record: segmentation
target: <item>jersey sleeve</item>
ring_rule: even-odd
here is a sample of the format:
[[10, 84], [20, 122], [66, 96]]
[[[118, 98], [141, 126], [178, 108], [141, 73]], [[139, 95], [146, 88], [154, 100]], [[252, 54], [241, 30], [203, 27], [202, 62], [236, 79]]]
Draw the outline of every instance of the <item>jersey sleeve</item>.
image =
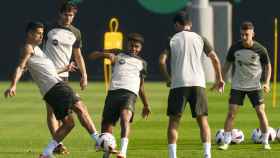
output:
[[206, 38], [202, 36], [202, 39], [204, 44], [203, 49], [204, 53], [208, 56], [208, 55], [212, 50], [213, 52], [213, 48], [210, 43]]
[[270, 62], [270, 60], [267, 49], [263, 47], [260, 52], [260, 60], [262, 64], [269, 64]]
[[143, 60], [143, 68], [140, 72], [140, 78], [144, 78], [143, 79], [147, 77], [147, 62]]
[[234, 54], [235, 50], [233, 46], [231, 47], [230, 48], [227, 54], [226, 59], [227, 62], [234, 62], [235, 59]]
[[82, 40], [81, 33], [82, 32], [78, 31], [74, 34], [76, 34], [76, 40], [74, 44], [73, 43], [73, 48], [82, 48]]

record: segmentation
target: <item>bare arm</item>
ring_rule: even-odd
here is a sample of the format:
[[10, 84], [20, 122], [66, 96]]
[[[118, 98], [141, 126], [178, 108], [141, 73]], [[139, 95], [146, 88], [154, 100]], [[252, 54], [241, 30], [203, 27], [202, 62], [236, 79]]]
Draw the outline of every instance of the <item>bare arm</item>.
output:
[[87, 74], [84, 60], [82, 55], [81, 50], [80, 48], [73, 48], [73, 52], [75, 61], [76, 62], [81, 74], [80, 86], [83, 91], [86, 88], [87, 84]]
[[266, 64], [265, 67], [265, 78], [263, 86], [265, 92], [268, 93], [270, 90], [270, 86], [271, 72], [271, 64], [269, 63], [270, 64]]
[[169, 87], [171, 82], [171, 78], [168, 72], [167, 68], [167, 64], [166, 64], [168, 57], [169, 53], [168, 50], [164, 50], [161, 54], [159, 58], [159, 65], [161, 74], [163, 75], [166, 81], [168, 87]]
[[150, 114], [151, 112], [150, 107], [148, 103], [144, 88], [144, 79], [142, 78], [141, 80], [139, 94], [141, 100], [143, 104], [142, 117], [146, 119]]
[[112, 64], [113, 63], [115, 62], [115, 58], [116, 56], [112, 53], [108, 51], [109, 52], [103, 52], [95, 51], [91, 53], [90, 52], [89, 58], [93, 60], [102, 59], [106, 58], [111, 60]]
[[7, 89], [4, 94], [6, 98], [8, 97], [12, 97], [16, 95], [16, 87], [17, 83], [20, 79], [23, 73], [26, 66], [28, 60], [31, 56], [33, 51], [33, 49], [31, 45], [26, 45], [22, 52], [21, 51], [21, 56], [20, 61], [16, 69], [12, 78], [10, 88]]
[[224, 86], [225, 82], [224, 84], [222, 73], [220, 61], [218, 57], [214, 51], [212, 51], [208, 53], [208, 56], [211, 60], [212, 64], [214, 68], [216, 78], [216, 82], [212, 88], [212, 89], [217, 88], [221, 93], [223, 90]]

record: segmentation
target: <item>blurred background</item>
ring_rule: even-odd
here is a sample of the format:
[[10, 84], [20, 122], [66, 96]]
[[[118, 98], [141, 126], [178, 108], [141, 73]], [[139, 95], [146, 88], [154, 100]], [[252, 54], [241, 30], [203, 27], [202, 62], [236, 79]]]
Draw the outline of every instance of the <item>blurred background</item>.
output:
[[[158, 61], [159, 54], [166, 47], [168, 37], [174, 35], [172, 19], [176, 12], [186, 9], [193, 12], [194, 30], [209, 38], [223, 63], [228, 47], [239, 39], [239, 27], [242, 22], [246, 20], [252, 21], [255, 25], [256, 39], [268, 48], [270, 58], [272, 63], [274, 58], [273, 54], [274, 50], [274, 18], [280, 15], [278, 8], [280, 4], [280, 0], [271, 0], [267, 1], [261, 0], [210, 0], [210, 2], [205, 8], [198, 6], [201, 0], [84, 0], [79, 7], [79, 11], [73, 24], [80, 29], [82, 33], [83, 45], [82, 51], [86, 62], [89, 80], [103, 80], [103, 61], [94, 61], [88, 60], [87, 55], [94, 50], [103, 50], [104, 33], [109, 30], [108, 23], [113, 16], [119, 19], [119, 31], [123, 33], [125, 37], [128, 33], [135, 32], [143, 34], [145, 41], [144, 49], [141, 55], [148, 63], [148, 68], [149, 74], [147, 80], [163, 80], [159, 72]], [[40, 20], [47, 23], [55, 22], [58, 15], [59, 4], [59, 0], [10, 0], [1, 2], [0, 16], [1, 23], [0, 28], [1, 53], [0, 80], [7, 80], [14, 70], [19, 58], [20, 47], [23, 43], [24, 37], [24, 29], [28, 21], [36, 20]], [[79, 73], [70, 76], [71, 79], [75, 80], [79, 78]], [[31, 78], [27, 75], [23, 78], [27, 80]], [[191, 6], [195, 3], [196, 7]], [[209, 7], [212, 8], [209, 13]], [[198, 18], [202, 18], [202, 22]]]

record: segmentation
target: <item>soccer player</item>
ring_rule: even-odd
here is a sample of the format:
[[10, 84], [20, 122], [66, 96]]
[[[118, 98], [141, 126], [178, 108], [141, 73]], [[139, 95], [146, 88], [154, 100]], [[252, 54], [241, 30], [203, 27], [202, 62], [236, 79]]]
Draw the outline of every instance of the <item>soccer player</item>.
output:
[[[44, 51], [48, 57], [52, 60], [57, 70], [61, 69], [70, 63], [71, 56], [73, 55], [76, 63], [81, 73], [80, 87], [83, 91], [87, 85], [87, 76], [85, 64], [84, 60], [81, 53], [82, 42], [81, 37], [81, 33], [77, 28], [72, 25], [74, 18], [78, 10], [77, 6], [73, 3], [67, 2], [62, 5], [60, 9], [58, 21], [56, 23], [49, 27], [46, 33], [46, 38], [44, 44]], [[62, 123], [57, 121], [51, 109], [47, 108], [47, 119], [48, 125], [50, 132], [53, 136]], [[69, 152], [65, 146], [61, 142], [60, 145], [56, 148], [55, 153], [60, 154], [68, 154]], [[68, 81], [69, 72], [64, 72], [59, 74], [59, 77], [65, 81]]]
[[[144, 42], [144, 38], [139, 33], [133, 33], [128, 35], [127, 50], [116, 55], [112, 53], [100, 52], [94, 52], [90, 54], [90, 58], [94, 59], [103, 58], [107, 58], [111, 60], [113, 65], [113, 72], [109, 90], [105, 101], [105, 105], [103, 110], [102, 125], [102, 132], [106, 132], [113, 133], [113, 128], [120, 117], [121, 135], [121, 141], [120, 152], [117, 156], [117, 158], [125, 158], [127, 152], [128, 140], [130, 129], [130, 124], [133, 120], [134, 112], [135, 108], [135, 104], [138, 94], [143, 104], [142, 116], [146, 119], [150, 113], [150, 107], [148, 103], [144, 89], [144, 79], [146, 75], [147, 71], [147, 64], [139, 55], [142, 49]], [[105, 153], [104, 158], [109, 157], [109, 153]]]
[[[262, 88], [267, 94], [270, 90], [271, 66], [268, 54], [266, 48], [259, 43], [253, 39], [255, 34], [254, 31], [254, 25], [250, 22], [245, 22], [241, 25], [240, 32], [241, 36], [241, 40], [236, 43], [232, 45], [228, 52], [225, 64], [223, 68], [223, 75], [227, 74], [232, 64], [234, 68], [233, 70], [232, 85], [229, 100], [229, 110], [225, 121], [224, 128], [225, 133], [224, 138], [224, 144], [218, 147], [219, 149], [224, 150], [228, 149], [228, 147], [231, 141], [231, 131], [233, 127], [233, 123], [239, 108], [239, 107], [243, 105], [244, 99], [247, 94], [257, 114], [259, 120], [260, 126], [263, 136], [263, 141], [264, 149], [270, 150], [271, 148], [268, 142], [268, 122], [265, 111], [264, 96], [263, 98]], [[262, 87], [260, 82], [263, 70], [263, 66], [265, 69], [265, 78]]]
[[[59, 144], [70, 132], [74, 126], [74, 119], [71, 113], [74, 111], [77, 115], [82, 126], [86, 129], [93, 139], [97, 142], [98, 138], [98, 134], [96, 129], [88, 112], [86, 107], [80, 99], [76, 94], [58, 75], [57, 69], [52, 62], [42, 51], [39, 47], [42, 41], [44, 26], [42, 23], [36, 22], [30, 22], [26, 29], [26, 39], [24, 47], [22, 51], [20, 63], [17, 67], [10, 86], [5, 92], [5, 97], [12, 97], [16, 95], [16, 89], [17, 83], [20, 79], [26, 67], [31, 74], [33, 79], [39, 88], [42, 95], [47, 104], [48, 108], [52, 109], [55, 115], [56, 119], [61, 121], [62, 125], [54, 132], [53, 138], [43, 152], [38, 158], [48, 158], [52, 157], [53, 151]], [[61, 72], [72, 69], [69, 67], [61, 69]]]
[[[178, 134], [178, 128], [187, 102], [189, 102], [193, 118], [196, 118], [200, 131], [201, 140], [204, 147], [204, 158], [211, 158], [211, 137], [210, 128], [208, 124], [208, 107], [207, 98], [205, 90], [206, 86], [204, 72], [202, 67], [201, 58], [203, 54], [207, 55], [211, 60], [215, 70], [216, 77], [216, 81], [212, 88], [216, 88], [222, 91], [224, 86], [224, 82], [222, 78], [220, 63], [219, 59], [207, 40], [203, 37], [191, 31], [192, 24], [189, 15], [183, 11], [175, 15], [173, 20], [176, 32], [177, 32], [170, 40], [168, 48], [163, 51], [159, 59], [160, 69], [166, 80], [168, 86], [172, 86], [169, 92], [167, 114], [169, 117], [168, 132], [167, 130], [168, 140], [168, 144], [169, 158], [177, 158], [176, 153]], [[168, 73], [166, 61], [170, 55], [171, 75]]]

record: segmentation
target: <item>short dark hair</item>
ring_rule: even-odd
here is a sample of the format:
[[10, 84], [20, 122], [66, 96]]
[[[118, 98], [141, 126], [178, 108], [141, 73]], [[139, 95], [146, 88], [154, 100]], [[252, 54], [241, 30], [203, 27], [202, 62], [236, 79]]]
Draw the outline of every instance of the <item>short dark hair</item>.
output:
[[63, 3], [60, 9], [60, 13], [69, 12], [74, 12], [76, 14], [78, 11], [78, 7], [75, 3], [67, 2], [65, 3]]
[[242, 23], [240, 29], [243, 30], [254, 29], [254, 27], [253, 23], [249, 21], [246, 21]]
[[174, 16], [173, 20], [174, 24], [177, 23], [181, 24], [182, 25], [186, 25], [191, 23], [191, 19], [189, 14], [188, 14], [184, 11], [182, 11], [178, 13]]
[[141, 34], [137, 33], [130, 33], [127, 37], [128, 41], [133, 41], [140, 42], [143, 46], [144, 42], [144, 38]]
[[41, 22], [36, 21], [32, 21], [28, 23], [25, 29], [26, 34], [27, 33], [31, 31], [35, 31], [37, 28], [44, 28], [44, 24]]

